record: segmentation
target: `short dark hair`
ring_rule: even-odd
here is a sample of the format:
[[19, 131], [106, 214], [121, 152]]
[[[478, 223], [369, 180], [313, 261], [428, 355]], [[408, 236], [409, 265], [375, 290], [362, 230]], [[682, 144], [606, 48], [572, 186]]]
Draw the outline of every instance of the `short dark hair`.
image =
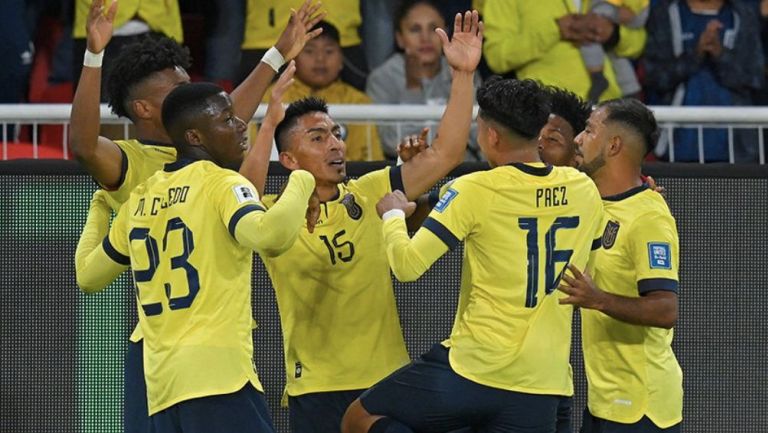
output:
[[484, 119], [492, 120], [522, 138], [530, 140], [538, 136], [542, 128], [547, 122], [550, 112], [550, 98], [546, 91], [538, 82], [528, 79], [523, 80], [505, 79], [498, 77], [491, 77], [477, 90], [477, 101], [480, 108], [479, 115]]
[[210, 103], [209, 99], [213, 96], [225, 92], [222, 88], [212, 83], [201, 82], [178, 85], [165, 99], [162, 106], [162, 123], [178, 150], [187, 145], [185, 131], [196, 127], [196, 122]]
[[114, 114], [123, 117], [131, 118], [127, 105], [130, 92], [139, 84], [156, 72], [171, 68], [179, 67], [184, 69], [189, 68], [191, 61], [188, 49], [180, 45], [170, 38], [156, 34], [150, 34], [133, 43], [123, 47], [113, 62], [107, 74], [106, 87], [106, 92], [108, 96], [108, 103]]
[[399, 32], [401, 24], [410, 11], [415, 7], [419, 5], [425, 5], [431, 7], [443, 18], [440, 7], [435, 0], [405, 0], [400, 4], [395, 13], [393, 21], [395, 32]]
[[277, 126], [275, 130], [275, 140], [278, 151], [281, 152], [288, 148], [287, 133], [297, 124], [300, 117], [313, 112], [319, 112], [328, 113], [328, 106], [325, 100], [315, 97], [307, 97], [299, 100], [292, 103], [287, 107], [284, 118]]
[[571, 125], [575, 136], [585, 129], [587, 121], [592, 111], [590, 104], [571, 91], [549, 85], [548, 90], [550, 94], [551, 113], [561, 117]]
[[631, 98], [621, 98], [603, 102], [597, 105], [597, 108], [603, 108], [607, 110], [607, 114], [605, 122], [616, 122], [637, 133], [642, 140], [645, 147], [644, 152], [644, 156], [653, 150], [659, 137], [659, 131], [657, 122], [654, 115], [650, 109], [637, 99]]
[[315, 30], [322, 27], [322, 33], [317, 37], [324, 37], [329, 38], [339, 44], [340, 44], [340, 35], [338, 29], [334, 25], [327, 21], [323, 20], [315, 25], [311, 30]]

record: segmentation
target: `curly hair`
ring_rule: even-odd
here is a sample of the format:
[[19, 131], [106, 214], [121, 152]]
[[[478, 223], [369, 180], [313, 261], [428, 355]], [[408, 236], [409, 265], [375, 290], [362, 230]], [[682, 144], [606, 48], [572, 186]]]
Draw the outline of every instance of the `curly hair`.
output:
[[290, 104], [286, 109], [284, 118], [277, 126], [275, 130], [275, 141], [278, 151], [281, 152], [288, 148], [288, 144], [286, 135], [298, 122], [299, 118], [309, 113], [318, 112], [328, 113], [328, 106], [325, 100], [315, 97], [308, 97], [298, 100]]
[[571, 126], [575, 136], [585, 129], [587, 120], [592, 112], [590, 104], [572, 92], [558, 87], [550, 86], [546, 89], [550, 92], [551, 113], [561, 117]]
[[538, 82], [528, 79], [523, 80], [505, 79], [498, 77], [493, 77], [484, 83], [477, 91], [477, 99], [480, 109], [479, 114], [482, 118], [491, 120], [503, 126], [513, 133], [525, 139], [530, 140], [538, 136], [541, 129], [547, 122], [550, 112], [550, 99], [547, 91]]
[[106, 90], [108, 97], [108, 103], [113, 113], [121, 117], [131, 118], [128, 108], [128, 102], [129, 96], [136, 86], [140, 84], [154, 73], [165, 69], [179, 67], [186, 69], [191, 65], [189, 50], [167, 37], [157, 34], [150, 34], [136, 42], [126, 46], [119, 52], [107, 74]]

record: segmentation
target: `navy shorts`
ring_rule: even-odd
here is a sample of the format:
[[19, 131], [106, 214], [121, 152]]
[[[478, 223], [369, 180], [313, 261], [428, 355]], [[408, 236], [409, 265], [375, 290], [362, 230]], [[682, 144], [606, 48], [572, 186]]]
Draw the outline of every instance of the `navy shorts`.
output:
[[477, 432], [538, 433], [555, 433], [558, 407], [561, 397], [553, 395], [537, 395], [504, 390], [482, 385], [464, 378], [453, 371], [448, 360], [448, 349], [438, 344], [417, 360], [397, 371], [377, 384], [361, 396], [361, 404], [370, 414], [387, 416], [400, 422], [419, 432], [442, 432], [471, 427]]
[[151, 416], [153, 431], [157, 433], [276, 433], [272, 422], [264, 395], [256, 389], [248, 382], [243, 388], [234, 393], [202, 397], [183, 401], [174, 405]]
[[681, 433], [681, 423], [663, 429], [655, 425], [648, 417], [644, 416], [636, 423], [628, 424], [618, 423], [593, 416], [586, 407], [584, 411], [582, 426], [579, 433]]
[[151, 432], [151, 425], [148, 413], [147, 393], [143, 365], [143, 340], [136, 343], [129, 341], [125, 359], [124, 382], [124, 433], [147, 433]]
[[290, 425], [292, 433], [339, 433], [342, 418], [350, 404], [358, 398], [365, 389], [358, 390], [312, 393], [295, 396], [289, 396], [288, 400]]

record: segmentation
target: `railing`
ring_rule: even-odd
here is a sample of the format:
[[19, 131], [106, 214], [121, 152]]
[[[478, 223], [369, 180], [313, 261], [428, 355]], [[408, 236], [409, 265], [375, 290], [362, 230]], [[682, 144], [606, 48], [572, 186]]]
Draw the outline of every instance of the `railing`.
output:
[[[746, 130], [753, 137], [747, 145], [756, 162], [766, 164], [764, 131], [768, 125], [768, 107], [680, 107], [654, 106], [653, 110], [663, 132], [657, 151], [660, 155], [668, 152], [669, 159], [675, 162], [675, 132], [684, 128], [692, 128], [698, 137], [698, 162], [705, 162], [705, 132], [715, 129], [720, 129], [727, 134], [728, 161], [736, 163], [739, 156], [737, 145], [744, 146], [736, 137]], [[19, 142], [19, 130], [25, 135], [24, 140], [32, 147], [31, 158], [40, 158], [41, 126], [58, 126], [54, 133], [48, 132], [43, 143], [49, 147], [53, 144], [61, 149], [61, 157], [69, 159], [68, 142], [68, 129], [71, 106], [67, 104], [0, 104], [0, 116], [2, 148], [2, 160], [9, 159], [9, 145]], [[438, 122], [445, 108], [441, 105], [330, 105], [331, 114], [336, 120], [352, 124], [373, 123], [380, 125], [395, 125], [399, 128], [402, 122]], [[102, 124], [123, 125], [123, 133], [126, 138], [129, 133], [129, 121], [115, 117], [106, 105], [101, 105]], [[257, 121], [263, 117], [267, 106], [261, 105], [253, 118]]]

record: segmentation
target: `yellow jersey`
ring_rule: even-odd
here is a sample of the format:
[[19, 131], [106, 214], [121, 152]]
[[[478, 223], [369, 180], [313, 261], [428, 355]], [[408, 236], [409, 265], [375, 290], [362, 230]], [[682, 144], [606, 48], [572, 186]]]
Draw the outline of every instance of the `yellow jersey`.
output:
[[[598, 311], [582, 309], [582, 340], [588, 383], [588, 407], [594, 416], [621, 423], [634, 423], [645, 415], [659, 427], [666, 428], [682, 421], [682, 372], [671, 347], [674, 331], [661, 328], [629, 324], [612, 318]], [[616, 196], [604, 197], [606, 220], [603, 225], [602, 248], [595, 253], [593, 280], [600, 289], [606, 292], [627, 297], [639, 297], [648, 290], [667, 290], [678, 292], [679, 246], [676, 224], [662, 196], [643, 185]]]
[[262, 391], [253, 362], [251, 295], [252, 250], [240, 244], [234, 237], [234, 226], [248, 212], [264, 212], [254, 188], [245, 178], [233, 171], [221, 168], [209, 161], [190, 162], [182, 160], [153, 176], [135, 189], [119, 213], [104, 243], [104, 249], [117, 263], [130, 264], [136, 285], [139, 322], [144, 335], [144, 364], [150, 415], [187, 399], [234, 392], [249, 382]]
[[[275, 44], [288, 22], [291, 8], [298, 10], [305, 0], [247, 0], [244, 39], [242, 45], [242, 49], [267, 49]], [[335, 26], [338, 30], [342, 48], [361, 44], [359, 29], [362, 23], [360, 8], [361, 0], [324, 0], [322, 9], [329, 12], [324, 19]]]
[[[116, 213], [127, 200], [134, 188], [162, 169], [165, 165], [175, 161], [177, 153], [174, 145], [143, 140], [130, 139], [132, 140], [115, 140], [123, 155], [121, 178], [117, 189], [107, 191], [106, 201]], [[130, 337], [130, 341], [137, 342], [143, 337], [138, 323]]]
[[601, 229], [602, 206], [597, 188], [587, 176], [572, 168], [516, 163], [460, 177], [448, 188], [412, 240], [408, 239], [403, 218], [393, 218], [385, 222], [387, 256], [397, 278], [415, 279], [449, 249], [464, 241], [464, 252], [459, 303], [451, 335], [443, 344], [450, 348], [449, 361], [455, 372], [472, 381], [495, 388], [535, 394], [573, 395], [572, 375], [569, 363], [571, 335], [572, 307], [559, 305], [558, 300], [566, 295], [556, 290], [568, 262], [582, 268], [587, 264], [594, 241]]
[[[285, 369], [287, 374], [286, 393], [290, 396], [319, 392], [361, 389], [368, 388], [409, 361], [398, 316], [390, 273], [383, 247], [382, 223], [374, 207], [380, 198], [394, 189], [403, 189], [399, 168], [384, 168], [338, 186], [338, 197], [321, 205], [321, 216], [312, 234], [303, 228], [292, 248], [279, 257], [262, 257], [271, 278], [276, 294], [283, 332]], [[263, 201], [270, 209], [274, 201], [274, 196], [266, 196]]]
[[[161, 33], [179, 42], [183, 41], [182, 24], [178, 0], [119, 0], [119, 4], [113, 27], [117, 30], [131, 19], [138, 19], [145, 22], [152, 31]], [[73, 38], [86, 38], [86, 22], [92, 0], [75, 0], [75, 15], [73, 29]], [[108, 8], [111, 2], [107, 0], [104, 5]]]

